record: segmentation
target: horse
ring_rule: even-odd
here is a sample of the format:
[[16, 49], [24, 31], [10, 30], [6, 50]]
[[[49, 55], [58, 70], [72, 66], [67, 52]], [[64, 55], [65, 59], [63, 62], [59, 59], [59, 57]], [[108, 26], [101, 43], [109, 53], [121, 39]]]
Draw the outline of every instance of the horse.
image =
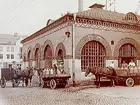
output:
[[29, 81], [31, 87], [32, 82], [32, 76], [34, 75], [33, 70], [33, 68], [29, 68], [23, 71], [25, 71], [25, 83], [27, 88], [28, 84]]
[[110, 67], [104, 67], [106, 68], [100, 67], [92, 67], [88, 66], [85, 71], [87, 72], [85, 72], [85, 76], [86, 76], [90, 73], [94, 74], [96, 78], [97, 84], [96, 83], [97, 88], [100, 88], [100, 84], [101, 86], [100, 82], [100, 78], [102, 77], [106, 77], [110, 79], [111, 81], [111, 86], [115, 87], [113, 86], [115, 86], [115, 76], [117, 75], [115, 69], [114, 69]]

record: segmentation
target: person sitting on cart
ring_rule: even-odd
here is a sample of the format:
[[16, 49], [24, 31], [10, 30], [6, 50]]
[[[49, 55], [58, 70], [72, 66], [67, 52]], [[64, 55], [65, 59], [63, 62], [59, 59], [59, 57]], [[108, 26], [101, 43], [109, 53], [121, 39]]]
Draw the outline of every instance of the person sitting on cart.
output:
[[128, 68], [128, 65], [124, 60], [121, 67], [124, 69]]
[[17, 66], [15, 61], [11, 62], [13, 63], [12, 66], [13, 71], [14, 70], [18, 70], [18, 66]]
[[17, 76], [18, 70], [18, 66], [17, 66], [15, 61], [11, 62], [14, 63], [12, 65], [12, 69], [14, 72], [14, 78], [18, 77]]
[[134, 68], [136, 66], [135, 62], [131, 59], [131, 63], [130, 61], [128, 67], [130, 68]]

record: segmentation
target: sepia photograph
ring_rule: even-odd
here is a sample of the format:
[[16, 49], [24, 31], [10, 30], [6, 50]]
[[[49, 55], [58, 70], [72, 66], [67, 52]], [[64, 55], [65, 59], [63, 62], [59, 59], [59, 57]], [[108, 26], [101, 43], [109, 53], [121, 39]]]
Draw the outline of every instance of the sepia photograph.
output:
[[0, 105], [140, 105], [140, 0], [0, 0], [0, 75]]

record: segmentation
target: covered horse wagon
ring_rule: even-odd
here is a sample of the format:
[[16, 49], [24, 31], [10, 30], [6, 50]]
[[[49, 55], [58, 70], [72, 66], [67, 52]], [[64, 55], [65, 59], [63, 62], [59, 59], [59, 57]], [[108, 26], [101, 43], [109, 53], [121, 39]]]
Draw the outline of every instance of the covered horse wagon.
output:
[[2, 68], [1, 71], [1, 77], [0, 84], [2, 88], [5, 88], [6, 84], [7, 81], [11, 81], [12, 82], [12, 86], [15, 87], [19, 86], [19, 85], [22, 80], [22, 86], [24, 86], [23, 81], [24, 81], [23, 72], [19, 70], [17, 71], [16, 71], [11, 68]]

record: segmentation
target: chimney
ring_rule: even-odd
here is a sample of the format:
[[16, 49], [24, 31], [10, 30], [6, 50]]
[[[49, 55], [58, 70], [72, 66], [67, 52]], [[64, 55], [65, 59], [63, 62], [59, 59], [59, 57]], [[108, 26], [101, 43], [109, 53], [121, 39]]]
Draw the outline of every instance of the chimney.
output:
[[98, 8], [103, 9], [103, 8], [105, 5], [95, 3], [95, 4], [92, 5], [88, 8]]
[[78, 12], [84, 11], [83, 10], [83, 0], [78, 0]]

